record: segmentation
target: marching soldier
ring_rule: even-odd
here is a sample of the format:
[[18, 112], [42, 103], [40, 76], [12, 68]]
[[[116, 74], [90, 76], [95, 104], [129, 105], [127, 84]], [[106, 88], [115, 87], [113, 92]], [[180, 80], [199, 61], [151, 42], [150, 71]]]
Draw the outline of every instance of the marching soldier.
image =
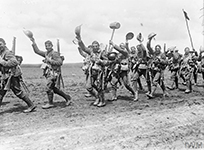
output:
[[44, 63], [42, 67], [42, 68], [44, 71], [44, 75], [47, 80], [46, 88], [46, 92], [48, 97], [48, 103], [47, 103], [41, 107], [44, 109], [48, 109], [54, 107], [53, 101], [54, 95], [55, 94], [57, 94], [65, 99], [66, 103], [66, 106], [69, 106], [71, 102], [71, 96], [65, 93], [58, 87], [60, 87], [59, 83], [60, 85], [59, 79], [60, 81], [61, 70], [60, 70], [63, 63], [63, 59], [62, 58], [58, 52], [54, 51], [52, 42], [48, 40], [48, 41], [45, 42], [45, 47], [47, 51], [43, 51], [39, 50], [34, 38], [32, 36], [30, 39], [32, 42], [32, 46], [35, 53], [45, 58], [43, 61]]
[[152, 82], [152, 89], [151, 93], [147, 93], [147, 96], [150, 98], [154, 98], [154, 94], [159, 84], [163, 92], [163, 96], [168, 96], [168, 92], [167, 94], [166, 89], [164, 82], [164, 71], [167, 65], [166, 55], [165, 54], [161, 52], [161, 46], [156, 44], [155, 49], [154, 51], [151, 46], [151, 42], [152, 38], [157, 34], [150, 34], [148, 38], [148, 40], [147, 47], [152, 57], [151, 68]]
[[133, 67], [134, 73], [131, 80], [132, 80], [134, 89], [135, 91], [135, 100], [138, 100], [138, 91], [137, 82], [141, 87], [140, 77], [143, 75], [145, 77], [147, 84], [148, 89], [148, 93], [152, 92], [151, 91], [151, 84], [150, 77], [148, 69], [148, 64], [149, 58], [146, 50], [143, 44], [142, 43], [144, 39], [143, 38], [141, 33], [139, 33], [137, 37], [137, 40], [141, 43], [137, 45], [137, 55], [135, 59], [136, 59], [136, 63]]
[[[130, 47], [129, 54], [130, 55], [129, 58], [130, 64], [131, 78], [133, 78], [134, 74], [136, 70], [135, 71], [138, 62], [137, 55], [137, 51], [135, 46], [131, 46], [133, 47]], [[139, 86], [139, 90], [144, 91], [141, 81], [140, 77], [139, 79], [138, 77], [137, 82]], [[129, 50], [128, 44], [127, 47]]]
[[116, 96], [117, 89], [117, 85], [118, 81], [120, 84], [120, 79], [122, 80], [125, 87], [131, 92], [134, 97], [134, 101], [138, 100], [137, 99], [137, 96], [134, 91], [130, 85], [128, 75], [130, 69], [129, 62], [129, 54], [127, 50], [126, 45], [123, 43], [119, 44], [121, 45], [119, 46], [113, 43], [113, 41], [110, 41], [110, 45], [112, 45], [114, 49], [118, 51], [120, 53], [117, 53], [116, 57], [117, 57], [115, 61], [116, 62], [113, 68], [115, 70], [113, 71], [112, 72], [111, 80], [110, 82], [112, 86], [112, 100], [117, 100], [117, 94]]
[[103, 73], [105, 64], [101, 57], [101, 52], [99, 43], [97, 41], [93, 41], [92, 44], [92, 49], [90, 49], [84, 45], [84, 44], [80, 36], [76, 36], [80, 48], [90, 56], [90, 62], [91, 62], [90, 66], [88, 70], [88, 77], [86, 81], [86, 88], [89, 92], [92, 95], [96, 98], [93, 104], [95, 106], [102, 107], [106, 105], [104, 97], [104, 93], [103, 82], [104, 84], [103, 77]]
[[189, 48], [187, 46], [184, 50], [184, 54], [182, 58], [181, 57], [181, 62], [180, 73], [182, 77], [183, 77], [186, 82], [186, 83], [187, 89], [186, 87], [185, 93], [191, 93], [192, 91], [192, 81], [191, 81], [194, 70], [194, 63], [192, 59], [192, 53], [191, 53]]
[[[82, 57], [83, 56], [84, 57], [82, 69], [83, 70], [86, 77], [85, 79], [87, 82], [89, 75], [89, 68], [91, 64], [90, 57], [90, 55], [89, 55], [83, 51], [79, 46], [78, 49], [78, 50]], [[89, 97], [93, 96], [89, 93], [85, 94], [85, 97]], [[89, 46], [87, 47], [91, 50], [92, 49], [91, 46]]]
[[27, 104], [28, 108], [22, 111], [25, 113], [28, 113], [33, 111], [36, 107], [25, 92], [22, 90], [20, 82], [21, 79], [20, 78], [22, 74], [20, 67], [18, 66], [19, 64], [13, 52], [8, 50], [6, 46], [6, 44], [3, 38], [0, 38], [0, 70], [1, 74], [0, 93], [0, 105], [1, 105], [3, 98], [8, 90], [11, 89], [16, 96], [21, 99]]
[[198, 66], [198, 72], [202, 74], [202, 78], [204, 83], [204, 59], [203, 52], [204, 52], [201, 48], [200, 50], [199, 56], [198, 59], [199, 63], [200, 62]]
[[167, 86], [167, 88], [169, 88], [171, 90], [178, 89], [178, 79], [179, 79], [178, 75], [180, 67], [180, 63], [182, 56], [179, 52], [178, 54], [178, 50], [175, 50], [176, 47], [172, 47], [168, 49], [166, 53], [168, 54], [166, 54], [168, 58], [168, 66], [171, 73], [171, 78], [172, 82], [171, 86]]

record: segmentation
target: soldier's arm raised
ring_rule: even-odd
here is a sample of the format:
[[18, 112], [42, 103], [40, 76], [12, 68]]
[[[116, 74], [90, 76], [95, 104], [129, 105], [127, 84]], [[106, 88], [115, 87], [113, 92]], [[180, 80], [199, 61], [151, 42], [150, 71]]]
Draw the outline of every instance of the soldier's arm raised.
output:
[[110, 45], [112, 45], [115, 50], [116, 50], [125, 56], [128, 57], [128, 52], [125, 50], [124, 50], [117, 45], [115, 44], [111, 41], [110, 40]]
[[39, 49], [36, 43], [34, 38], [31, 38], [32, 44], [33, 49], [35, 53], [43, 57], [45, 57], [46, 56], [46, 52], [43, 51]]
[[83, 51], [82, 50], [79, 46], [78, 49], [78, 50], [81, 56], [85, 58], [86, 58], [87, 54]]
[[151, 40], [153, 39], [149, 39], [147, 43], [147, 47], [149, 55], [153, 55], [154, 53], [154, 51], [151, 46]]
[[128, 41], [126, 41], [125, 46], [128, 52], [129, 54], [130, 52], [130, 50]]
[[91, 54], [91, 50], [87, 47], [85, 45], [81, 39], [80, 37], [76, 37], [78, 40], [78, 44], [82, 51], [83, 51], [89, 55]]

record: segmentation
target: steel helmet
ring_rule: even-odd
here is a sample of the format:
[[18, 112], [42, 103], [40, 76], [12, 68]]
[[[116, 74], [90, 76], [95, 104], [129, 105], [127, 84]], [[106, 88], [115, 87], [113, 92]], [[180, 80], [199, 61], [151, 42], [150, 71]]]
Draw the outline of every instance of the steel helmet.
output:
[[151, 39], [157, 35], [155, 33], [151, 33], [148, 35], [148, 39]]
[[137, 40], [141, 42], [143, 42], [144, 38], [143, 38], [141, 33], [140, 32], [137, 36]]
[[111, 52], [107, 54], [108, 59], [112, 61], [114, 61], [116, 59], [117, 55], [117, 53], [115, 52]]
[[28, 36], [29, 38], [33, 38], [33, 33], [29, 30], [23, 30], [23, 31], [27, 37]]
[[131, 32], [130, 32], [126, 34], [126, 40], [131, 40], [134, 36], [135, 35]]
[[120, 27], [120, 23], [118, 22], [115, 22], [111, 23], [109, 27], [112, 29], [119, 29]]
[[81, 26], [83, 25], [80, 25], [76, 27], [75, 30], [75, 34], [78, 36], [80, 36], [81, 30]]

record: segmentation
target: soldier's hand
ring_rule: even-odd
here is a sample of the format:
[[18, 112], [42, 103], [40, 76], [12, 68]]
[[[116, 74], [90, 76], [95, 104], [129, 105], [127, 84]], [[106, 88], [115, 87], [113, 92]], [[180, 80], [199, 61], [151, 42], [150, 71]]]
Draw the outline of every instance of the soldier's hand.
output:
[[76, 36], [76, 39], [79, 41], [81, 41], [81, 37], [80, 36]]
[[110, 40], [109, 43], [110, 45], [114, 46], [114, 44], [112, 40]]
[[30, 38], [29, 39], [34, 43], [35, 43], [35, 39], [32, 37]]

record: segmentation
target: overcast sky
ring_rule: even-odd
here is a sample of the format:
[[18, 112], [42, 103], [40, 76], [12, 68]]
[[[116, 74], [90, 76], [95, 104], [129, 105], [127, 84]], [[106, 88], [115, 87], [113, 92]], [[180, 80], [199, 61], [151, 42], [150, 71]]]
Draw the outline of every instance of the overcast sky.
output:
[[[203, 33], [202, 19], [201, 17], [203, 13], [201, 9], [203, 6], [203, 0], [0, 0], [0, 37], [6, 39], [7, 47], [11, 49], [12, 45], [12, 40], [15, 35], [16, 39], [16, 54], [23, 56], [24, 59], [23, 63], [42, 63], [42, 58], [34, 53], [31, 46], [31, 41], [24, 35], [23, 30], [24, 28], [32, 31], [38, 45], [41, 50], [45, 50], [44, 43], [48, 39], [52, 41], [56, 50], [57, 39], [60, 40], [61, 53], [65, 56], [65, 63], [82, 62], [83, 59], [77, 51], [77, 46], [72, 43], [72, 41], [75, 37], [74, 31], [76, 26], [82, 24], [82, 29], [81, 31], [83, 40], [87, 46], [93, 41], [96, 40], [100, 43], [108, 44], [112, 31], [109, 27], [110, 23], [117, 21], [121, 24], [120, 29], [116, 30], [114, 36], [113, 41], [117, 44], [125, 41], [125, 35], [130, 31], [137, 35], [140, 31], [144, 37], [146, 44], [146, 40], [149, 33], [153, 32], [157, 34], [156, 38], [153, 42], [153, 46], [159, 44], [163, 47], [164, 43], [166, 43], [167, 47], [176, 46], [181, 53], [186, 46], [191, 47], [190, 40], [188, 34], [182, 9], [186, 11], [190, 19], [189, 25], [195, 49], [198, 50], [203, 44]], [[139, 44], [135, 37], [130, 42], [131, 46]]]

